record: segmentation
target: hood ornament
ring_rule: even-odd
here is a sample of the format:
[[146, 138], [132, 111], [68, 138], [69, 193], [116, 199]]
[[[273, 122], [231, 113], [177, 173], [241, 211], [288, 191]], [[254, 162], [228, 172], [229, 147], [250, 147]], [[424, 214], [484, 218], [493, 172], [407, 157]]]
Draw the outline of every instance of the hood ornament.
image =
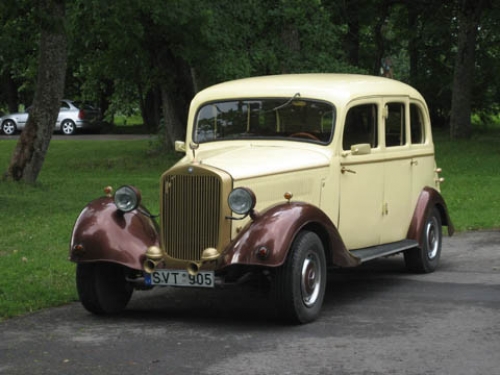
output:
[[196, 156], [195, 152], [199, 147], [200, 146], [199, 143], [190, 142], [189, 144], [189, 148], [192, 150], [193, 156], [193, 162], [195, 162]]

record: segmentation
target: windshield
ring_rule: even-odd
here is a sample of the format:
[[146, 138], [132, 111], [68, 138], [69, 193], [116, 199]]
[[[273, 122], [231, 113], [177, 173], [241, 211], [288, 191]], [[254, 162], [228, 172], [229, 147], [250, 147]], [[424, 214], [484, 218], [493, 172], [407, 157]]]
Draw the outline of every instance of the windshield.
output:
[[297, 139], [326, 144], [330, 141], [334, 128], [335, 111], [332, 104], [321, 101], [297, 98], [298, 93], [294, 98], [246, 99], [216, 102], [209, 103], [201, 107], [197, 115], [194, 131], [193, 138], [196, 143], [201, 143], [213, 141], [243, 139], [247, 140], [256, 139]]

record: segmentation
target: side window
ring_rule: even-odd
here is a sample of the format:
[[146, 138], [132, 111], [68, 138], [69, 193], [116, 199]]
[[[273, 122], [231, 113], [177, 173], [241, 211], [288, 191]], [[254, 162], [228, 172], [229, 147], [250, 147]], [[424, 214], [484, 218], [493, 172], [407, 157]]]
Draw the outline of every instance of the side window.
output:
[[410, 104], [410, 120], [411, 142], [413, 144], [421, 144], [425, 142], [425, 136], [424, 117], [421, 109], [418, 105], [414, 104]]
[[405, 107], [404, 103], [390, 103], [386, 105], [388, 110], [387, 117], [385, 123], [385, 137], [386, 147], [400, 146], [406, 144], [405, 117]]
[[377, 121], [378, 117], [377, 112], [377, 104], [363, 104], [350, 108], [347, 114], [345, 122], [343, 138], [343, 150], [350, 150], [352, 145], [361, 144], [370, 144], [372, 149], [378, 147]]
[[60, 109], [61, 111], [65, 111], [69, 110], [70, 107], [69, 106], [66, 102], [61, 102]]

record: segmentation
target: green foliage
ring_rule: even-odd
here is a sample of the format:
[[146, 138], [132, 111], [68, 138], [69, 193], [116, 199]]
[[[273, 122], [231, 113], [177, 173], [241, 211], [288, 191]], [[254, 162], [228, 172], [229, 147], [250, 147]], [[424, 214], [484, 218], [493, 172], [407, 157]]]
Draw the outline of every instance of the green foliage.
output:
[[[158, 184], [160, 174], [176, 161], [176, 156], [149, 153], [150, 141], [53, 141], [37, 187], [0, 181], [0, 195], [1, 217], [0, 236], [1, 240], [0, 253], [0, 320], [46, 307], [60, 305], [76, 299], [74, 279], [74, 265], [67, 261], [72, 227], [79, 212], [89, 201], [103, 195], [103, 187], [110, 185], [116, 188], [124, 184], [133, 184], [142, 190], [144, 204], [154, 212], [158, 212], [159, 199]], [[5, 169], [16, 142], [3, 140], [0, 144], [0, 158]]]

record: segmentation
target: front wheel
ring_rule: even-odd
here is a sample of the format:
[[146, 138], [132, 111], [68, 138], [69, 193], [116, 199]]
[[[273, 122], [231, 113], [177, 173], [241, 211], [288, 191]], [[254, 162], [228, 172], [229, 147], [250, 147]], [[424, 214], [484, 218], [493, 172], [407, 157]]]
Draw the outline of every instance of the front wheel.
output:
[[438, 266], [441, 253], [442, 241], [442, 226], [440, 214], [436, 207], [433, 207], [429, 212], [426, 218], [421, 239], [422, 246], [418, 248], [407, 250], [404, 253], [405, 265], [409, 271], [421, 273], [430, 273], [436, 270], [437, 266]]
[[292, 245], [285, 264], [276, 270], [276, 276], [274, 288], [274, 296], [280, 318], [292, 323], [307, 323], [315, 320], [318, 316], [322, 306], [326, 285], [326, 262], [323, 245], [320, 239], [315, 233], [308, 231], [302, 231], [297, 236]]
[[132, 285], [126, 281], [126, 267], [112, 263], [87, 263], [85, 264], [77, 264], [76, 275], [76, 284], [79, 297], [82, 304], [89, 312], [100, 315], [109, 314], [115, 314], [124, 310], [130, 299], [133, 291]]

